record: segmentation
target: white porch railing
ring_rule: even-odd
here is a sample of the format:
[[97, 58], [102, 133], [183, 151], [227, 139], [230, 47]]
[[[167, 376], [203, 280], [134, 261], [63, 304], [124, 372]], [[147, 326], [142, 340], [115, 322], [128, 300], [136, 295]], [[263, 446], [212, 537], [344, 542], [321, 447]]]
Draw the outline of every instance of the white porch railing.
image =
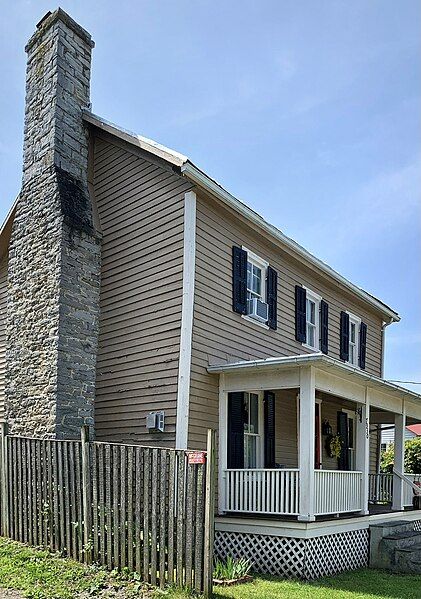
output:
[[[383, 473], [376, 474], [369, 474], [369, 501], [375, 503], [392, 503], [393, 497], [393, 474]], [[408, 484], [404, 483], [403, 488], [403, 504], [406, 508], [412, 506], [413, 502], [414, 489]], [[413, 482], [421, 482], [421, 474], [405, 474], [404, 476]]]
[[229, 469], [224, 471], [225, 479], [225, 510], [231, 512], [259, 513], [283, 515], [298, 515], [299, 508], [298, 503], [298, 469]]
[[325, 515], [357, 511], [361, 510], [361, 496], [362, 472], [358, 471], [345, 471], [315, 470], [315, 515]]
[[[412, 506], [413, 504], [414, 489], [408, 484], [404, 483], [403, 488], [403, 504], [405, 507]], [[421, 482], [421, 474], [406, 474], [405, 472], [405, 477], [411, 481], [412, 483], [416, 483]], [[420, 491], [421, 493], [421, 488]]]
[[373, 503], [392, 503], [393, 483], [393, 474], [380, 473], [376, 474], [371, 473], [369, 476], [369, 501]]

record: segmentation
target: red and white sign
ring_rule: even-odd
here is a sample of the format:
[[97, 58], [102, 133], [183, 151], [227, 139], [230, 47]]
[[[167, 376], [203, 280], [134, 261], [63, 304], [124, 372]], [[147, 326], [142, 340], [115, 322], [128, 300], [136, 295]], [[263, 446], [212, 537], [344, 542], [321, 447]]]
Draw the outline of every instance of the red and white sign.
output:
[[189, 465], [196, 464], [204, 464], [206, 460], [205, 452], [189, 452], [188, 455], [188, 463]]

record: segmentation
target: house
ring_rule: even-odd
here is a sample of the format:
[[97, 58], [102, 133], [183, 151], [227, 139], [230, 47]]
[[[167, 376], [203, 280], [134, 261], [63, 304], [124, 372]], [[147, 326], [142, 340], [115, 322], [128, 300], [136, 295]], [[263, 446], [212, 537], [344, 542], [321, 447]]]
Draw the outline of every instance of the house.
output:
[[[381, 430], [381, 451], [385, 451], [390, 445], [394, 443], [394, 427], [384, 425]], [[421, 436], [421, 424], [414, 424], [406, 427], [405, 434], [405, 441], [413, 439]]]
[[[400, 319], [395, 310], [341, 276], [229, 193], [183, 155], [107, 122], [90, 109], [89, 82], [93, 43], [90, 35], [60, 9], [42, 19], [26, 48], [28, 56], [22, 189], [1, 230], [1, 410], [12, 434], [77, 439], [82, 424], [88, 424], [97, 439], [184, 448], [204, 449], [207, 428], [218, 430], [218, 512], [215, 543], [218, 554], [252, 555], [256, 568], [269, 573], [313, 577], [367, 564], [369, 524], [379, 518], [402, 519], [402, 512], [412, 504], [413, 486], [403, 472], [404, 426], [421, 421], [421, 396], [383, 379], [385, 328]], [[369, 514], [373, 491], [384, 483], [377, 471], [381, 424], [394, 424], [397, 454], [392, 503], [386, 516]], [[421, 510], [404, 516], [421, 523]]]

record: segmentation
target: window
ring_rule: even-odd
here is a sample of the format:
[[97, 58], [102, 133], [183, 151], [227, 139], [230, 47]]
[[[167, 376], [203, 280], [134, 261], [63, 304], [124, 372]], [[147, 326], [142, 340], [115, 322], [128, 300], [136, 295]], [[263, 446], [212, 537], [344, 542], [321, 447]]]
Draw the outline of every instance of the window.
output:
[[349, 314], [349, 355], [348, 362], [353, 365], [358, 366], [359, 346], [359, 331], [361, 322], [359, 318], [353, 315]]
[[311, 348], [318, 351], [320, 345], [319, 341], [320, 319], [320, 305], [321, 297], [306, 288], [306, 345]]
[[244, 393], [244, 468], [256, 468], [260, 466], [260, 449], [261, 403], [259, 394], [250, 392], [251, 393]]
[[[242, 317], [252, 321], [256, 324], [268, 328], [267, 324], [268, 318], [268, 308], [267, 303], [266, 290], [268, 263], [252, 252], [243, 247], [247, 254], [247, 314]], [[259, 304], [253, 306], [253, 300], [259, 300]]]

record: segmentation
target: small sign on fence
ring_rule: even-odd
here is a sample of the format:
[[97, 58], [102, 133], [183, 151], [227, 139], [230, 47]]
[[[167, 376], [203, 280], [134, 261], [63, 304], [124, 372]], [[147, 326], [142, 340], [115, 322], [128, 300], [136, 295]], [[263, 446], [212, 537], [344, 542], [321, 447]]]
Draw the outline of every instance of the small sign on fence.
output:
[[189, 452], [188, 457], [188, 463], [189, 465], [200, 464], [205, 464], [206, 459], [205, 454], [205, 452]]

